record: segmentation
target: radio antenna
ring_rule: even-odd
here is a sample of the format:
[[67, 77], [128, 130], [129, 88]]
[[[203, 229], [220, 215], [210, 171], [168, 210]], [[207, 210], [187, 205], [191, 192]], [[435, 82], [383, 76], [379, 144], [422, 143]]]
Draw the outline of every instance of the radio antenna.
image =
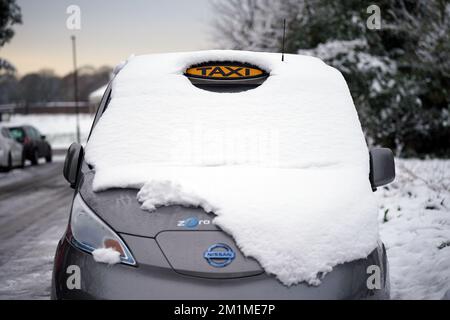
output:
[[286, 23], [286, 19], [283, 19], [283, 29], [282, 46], [282, 57], [281, 61], [284, 61], [284, 57], [285, 45], [285, 35]]

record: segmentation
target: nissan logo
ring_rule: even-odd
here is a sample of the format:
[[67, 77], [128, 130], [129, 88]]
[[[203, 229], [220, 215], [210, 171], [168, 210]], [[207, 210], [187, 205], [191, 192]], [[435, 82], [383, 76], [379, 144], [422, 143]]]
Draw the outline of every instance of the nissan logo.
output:
[[227, 245], [222, 243], [218, 243], [211, 246], [204, 252], [204, 257], [211, 266], [219, 268], [224, 267], [230, 264], [235, 257], [234, 251]]

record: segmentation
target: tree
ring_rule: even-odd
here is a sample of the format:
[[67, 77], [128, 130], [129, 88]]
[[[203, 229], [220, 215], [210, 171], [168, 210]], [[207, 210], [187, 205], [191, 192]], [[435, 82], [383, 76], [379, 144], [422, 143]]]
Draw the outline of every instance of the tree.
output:
[[450, 156], [450, 125], [449, 121], [450, 107], [450, 3], [445, 0], [381, 0], [377, 2], [382, 14], [382, 30], [371, 30], [365, 25], [368, 17], [367, 8], [373, 2], [356, 0], [328, 1], [324, 0], [274, 1], [243, 0], [239, 2], [217, 1], [214, 6], [220, 16], [213, 29], [222, 36], [221, 46], [225, 48], [270, 51], [279, 51], [281, 44], [281, 27], [283, 18], [287, 19], [286, 51], [318, 56], [342, 72], [348, 83], [364, 129], [370, 144], [379, 144], [395, 149], [398, 155], [410, 156], [435, 155]]
[[[0, 47], [2, 47], [11, 40], [14, 35], [14, 31], [12, 28], [13, 25], [22, 23], [22, 19], [20, 7], [17, 5], [15, 0], [0, 0]], [[12, 72], [16, 71], [15, 70], [14, 66], [4, 59], [0, 58], [0, 71]]]
[[8, 74], [0, 75], [0, 104], [5, 104], [17, 102], [19, 99], [19, 91], [18, 80], [14, 74], [10, 74], [6, 73]]
[[[82, 101], [87, 101], [90, 93], [109, 82], [111, 75], [112, 71], [111, 67], [105, 66], [96, 69], [90, 66], [86, 66], [78, 69], [78, 76], [79, 98]], [[63, 77], [61, 80], [61, 93], [64, 99], [62, 100], [73, 101], [73, 71]]]
[[214, 19], [214, 38], [218, 46], [223, 48], [241, 50], [275, 51], [280, 49], [283, 31], [282, 27], [284, 18], [290, 21], [294, 21], [302, 11], [304, 4], [303, 0], [284, 0], [280, 1], [262, 0], [229, 0], [225, 1], [221, 0], [217, 0], [213, 2], [213, 7], [220, 19]]
[[20, 79], [19, 84], [20, 92], [24, 102], [28, 103], [39, 102], [45, 102], [58, 101], [60, 98], [60, 78], [54, 74], [53, 70], [47, 70], [43, 69], [37, 73], [32, 73], [26, 75]]
[[[37, 103], [64, 101], [73, 101], [73, 72], [62, 77], [58, 76], [51, 70], [45, 69], [38, 72], [29, 73], [18, 79], [16, 75], [6, 73], [0, 76], [0, 104], [17, 103], [23, 103], [27, 106]], [[112, 67], [104, 66], [96, 68], [85, 66], [78, 69], [79, 79], [79, 83], [80, 101], [88, 101], [89, 94], [100, 87], [106, 84], [110, 79], [112, 71]]]

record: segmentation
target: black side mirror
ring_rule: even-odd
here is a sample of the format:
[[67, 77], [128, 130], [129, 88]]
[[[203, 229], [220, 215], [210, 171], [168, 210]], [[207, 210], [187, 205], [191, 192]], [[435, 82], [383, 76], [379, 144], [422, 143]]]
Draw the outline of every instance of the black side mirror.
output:
[[46, 139], [46, 136], [45, 135], [41, 135], [41, 139], [44, 140]]
[[369, 177], [372, 188], [375, 191], [377, 187], [385, 185], [391, 182], [395, 179], [395, 167], [394, 158], [393, 154], [391, 150], [387, 148], [374, 148], [370, 150], [370, 172]]
[[78, 176], [78, 172], [84, 155], [84, 151], [82, 146], [78, 143], [72, 143], [67, 152], [64, 165], [63, 174], [65, 178], [70, 184], [71, 188], [75, 188], [78, 182], [77, 180]]

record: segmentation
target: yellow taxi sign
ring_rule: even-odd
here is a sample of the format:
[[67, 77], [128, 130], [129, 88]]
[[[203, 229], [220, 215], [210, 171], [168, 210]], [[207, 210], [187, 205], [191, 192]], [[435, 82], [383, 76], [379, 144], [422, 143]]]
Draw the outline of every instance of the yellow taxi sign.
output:
[[230, 79], [234, 80], [241, 79], [247, 79], [256, 78], [264, 76], [267, 76], [267, 73], [261, 69], [253, 66], [240, 64], [220, 63], [210, 63], [212, 64], [207, 64], [190, 67], [185, 71], [185, 75], [189, 77], [201, 78], [208, 79], [218, 79], [223, 80]]

